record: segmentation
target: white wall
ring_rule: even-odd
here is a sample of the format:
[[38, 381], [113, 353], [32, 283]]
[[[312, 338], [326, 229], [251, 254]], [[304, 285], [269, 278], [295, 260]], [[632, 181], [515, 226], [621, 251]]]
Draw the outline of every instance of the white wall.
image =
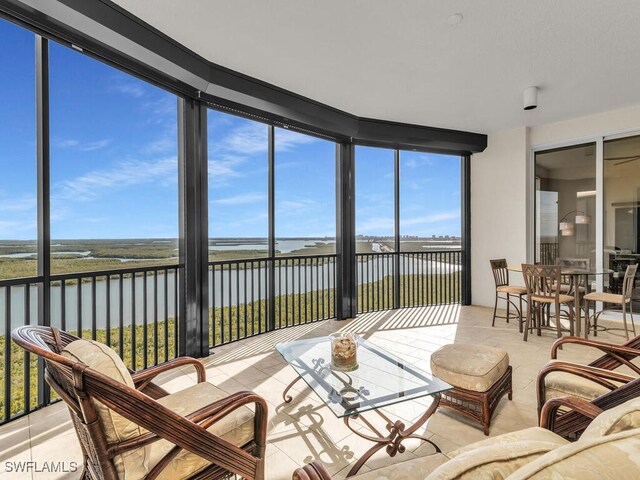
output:
[[472, 280], [472, 303], [478, 305], [493, 306], [495, 295], [494, 282], [489, 263], [489, 259], [506, 258], [509, 263], [520, 263], [526, 260], [526, 176], [528, 144], [528, 128], [522, 127], [489, 135], [487, 148], [484, 152], [474, 155], [471, 160], [471, 238]]
[[[523, 127], [495, 133], [489, 135], [487, 149], [480, 154], [474, 155], [471, 160], [471, 243], [472, 267], [472, 303], [476, 305], [493, 306], [494, 296], [494, 285], [489, 263], [491, 258], [506, 258], [509, 263], [519, 263], [527, 260], [527, 207], [527, 181], [528, 156], [532, 147], [591, 139], [599, 134], [604, 136], [626, 132], [640, 131], [640, 105], [632, 107], [535, 127]], [[520, 278], [515, 274], [513, 283], [522, 283]]]

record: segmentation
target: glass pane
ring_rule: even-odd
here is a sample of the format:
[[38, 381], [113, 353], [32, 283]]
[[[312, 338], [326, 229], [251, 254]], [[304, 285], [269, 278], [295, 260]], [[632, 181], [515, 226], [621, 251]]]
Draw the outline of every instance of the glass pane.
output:
[[[640, 262], [640, 136], [635, 136], [604, 142], [604, 266], [614, 270], [613, 274], [604, 277], [605, 290], [618, 294], [622, 294], [622, 282], [627, 266]], [[633, 298], [637, 301], [639, 294], [637, 287], [633, 293]], [[637, 272], [635, 284], [639, 284], [640, 272]], [[634, 305], [635, 312], [638, 306]]]
[[242, 259], [267, 256], [268, 250], [268, 125], [216, 111], [210, 110], [208, 114], [209, 184], [209, 252], [210, 260]]
[[113, 269], [145, 265], [177, 263], [178, 206], [177, 129], [177, 100], [176, 96], [68, 48], [51, 42], [50, 49], [51, 182], [51, 222], [52, 272], [57, 273]]
[[357, 253], [385, 252], [394, 252], [394, 208], [394, 150], [358, 146], [356, 150], [355, 176], [356, 214], [356, 245]]
[[35, 276], [37, 272], [36, 251], [37, 225], [37, 203], [35, 97], [35, 35], [0, 18], [0, 63], [2, 70], [0, 77], [0, 156], [0, 242], [0, 279]]
[[461, 164], [460, 157], [407, 151], [401, 151], [400, 156], [400, 250], [406, 252], [420, 252], [432, 250], [448, 250], [461, 248]]
[[426, 372], [405, 363], [401, 359], [363, 339], [358, 339], [357, 356], [358, 368], [348, 372], [336, 371], [331, 368], [331, 349], [329, 337], [322, 337], [277, 344], [276, 348], [286, 361], [295, 369], [297, 374], [309, 385], [318, 396], [338, 417], [342, 417], [434, 394], [451, 389], [450, 385]]
[[335, 230], [336, 226], [335, 213], [335, 143], [284, 129], [275, 128], [275, 188], [276, 254], [284, 255], [335, 254]]
[[562, 259], [564, 265], [572, 261], [583, 265], [586, 260], [589, 266], [595, 266], [595, 240], [596, 236], [595, 213], [596, 203], [595, 180], [596, 166], [595, 143], [582, 145], [536, 153], [535, 160], [536, 206], [535, 218], [536, 232], [536, 261], [545, 264], [555, 264]]

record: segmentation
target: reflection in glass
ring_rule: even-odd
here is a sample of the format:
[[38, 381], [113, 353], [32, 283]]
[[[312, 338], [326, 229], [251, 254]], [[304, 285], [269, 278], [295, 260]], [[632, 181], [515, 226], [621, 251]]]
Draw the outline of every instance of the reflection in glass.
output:
[[560, 260], [588, 261], [589, 265], [595, 266], [596, 253], [595, 248], [596, 226], [595, 218], [596, 198], [596, 182], [595, 178], [596, 168], [595, 143], [535, 153], [535, 178], [536, 194], [535, 217], [536, 242], [535, 260], [543, 264], [555, 264]]
[[[604, 141], [604, 265], [615, 272], [605, 280], [605, 290], [618, 294], [622, 293], [622, 281], [627, 266], [640, 262], [640, 136]], [[638, 298], [638, 289], [635, 288], [633, 297]], [[636, 284], [640, 275], [636, 275]]]

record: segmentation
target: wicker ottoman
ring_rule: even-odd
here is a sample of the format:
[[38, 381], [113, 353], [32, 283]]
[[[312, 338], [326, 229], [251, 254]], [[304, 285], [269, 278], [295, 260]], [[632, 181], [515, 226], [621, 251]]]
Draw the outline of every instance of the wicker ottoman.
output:
[[512, 400], [512, 368], [509, 364], [509, 358], [507, 352], [496, 348], [481, 346], [460, 344], [452, 344], [442, 347], [431, 355], [431, 368], [434, 375], [453, 386], [452, 390], [442, 393], [440, 405], [453, 409], [475, 421], [479, 422], [483, 427], [484, 434], [488, 435], [492, 415], [499, 401], [503, 395], [508, 394], [508, 398]]

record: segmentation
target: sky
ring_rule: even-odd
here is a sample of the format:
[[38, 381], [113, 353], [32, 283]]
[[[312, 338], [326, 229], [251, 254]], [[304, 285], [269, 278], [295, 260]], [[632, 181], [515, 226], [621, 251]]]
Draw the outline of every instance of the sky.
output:
[[[50, 42], [51, 239], [106, 238], [174, 238], [178, 237], [177, 96], [66, 47]], [[0, 127], [0, 239], [36, 239], [35, 63], [33, 34], [0, 19]], [[210, 109], [208, 116], [209, 213], [209, 237], [267, 237], [267, 125]], [[335, 143], [277, 127], [275, 131], [275, 181], [276, 237], [335, 237]], [[460, 158], [413, 152], [401, 152], [401, 235], [460, 235]], [[393, 150], [360, 147], [356, 148], [356, 191], [357, 235], [393, 235]]]

